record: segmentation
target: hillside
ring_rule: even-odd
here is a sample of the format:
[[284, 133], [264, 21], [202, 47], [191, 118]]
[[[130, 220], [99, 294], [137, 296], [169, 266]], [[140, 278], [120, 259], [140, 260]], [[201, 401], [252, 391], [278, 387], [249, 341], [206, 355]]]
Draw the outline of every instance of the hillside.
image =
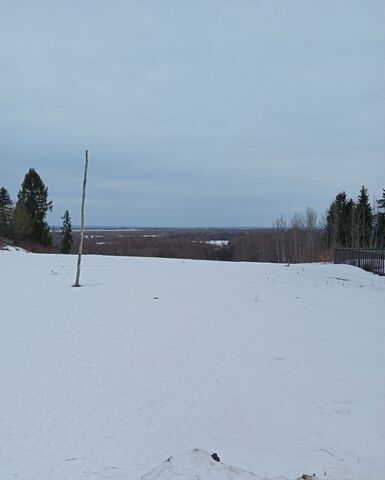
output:
[[224, 464], [239, 467], [259, 478], [280, 477], [294, 479], [306, 472], [327, 480], [385, 479], [384, 453], [385, 449], [385, 380], [382, 369], [385, 363], [385, 279], [345, 265], [282, 265], [116, 257], [88, 256], [83, 258], [82, 289], [71, 288], [75, 274], [76, 257], [0, 251], [1, 330], [0, 343], [1, 387], [0, 478], [24, 480], [139, 479], [200, 478], [230, 479], [225, 466], [221, 477], [217, 465], [214, 476], [193, 476], [190, 456], [174, 467], [188, 466], [185, 476], [161, 465], [167, 458], [197, 448], [218, 453]]

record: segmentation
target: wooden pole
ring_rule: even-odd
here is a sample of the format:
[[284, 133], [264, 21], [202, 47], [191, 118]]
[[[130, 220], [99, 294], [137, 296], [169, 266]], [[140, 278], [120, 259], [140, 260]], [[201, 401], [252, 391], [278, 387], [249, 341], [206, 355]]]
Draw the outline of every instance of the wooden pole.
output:
[[75, 284], [72, 286], [76, 287], [80, 287], [79, 282], [80, 278], [81, 258], [83, 249], [84, 229], [84, 214], [85, 194], [87, 178], [88, 162], [88, 149], [85, 152], [85, 167], [84, 171], [83, 190], [82, 195], [81, 212], [81, 216], [80, 237], [79, 248], [77, 264], [77, 270]]

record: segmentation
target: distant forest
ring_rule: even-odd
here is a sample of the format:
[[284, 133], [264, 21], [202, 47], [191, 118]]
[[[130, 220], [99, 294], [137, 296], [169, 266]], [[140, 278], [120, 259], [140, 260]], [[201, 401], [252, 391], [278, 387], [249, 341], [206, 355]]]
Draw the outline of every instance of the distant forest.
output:
[[[147, 229], [114, 231], [110, 230], [87, 231], [85, 237], [84, 254], [93, 254], [158, 257], [234, 261], [293, 263], [332, 261], [334, 248], [385, 248], [385, 189], [380, 199], [371, 204], [367, 190], [363, 185], [356, 200], [347, 197], [346, 191], [338, 193], [325, 213], [320, 218], [314, 208], [308, 207], [302, 212], [296, 212], [288, 219], [282, 216], [275, 220], [271, 228], [257, 229]], [[11, 241], [30, 250], [69, 253], [76, 253], [79, 242], [79, 232], [73, 231], [68, 210], [64, 211], [62, 228], [56, 231], [49, 228], [46, 219], [46, 213], [52, 209], [52, 202], [48, 198], [48, 190], [35, 170], [31, 168], [25, 177], [15, 203], [4, 186], [0, 188], [0, 241]]]
[[[271, 229], [245, 229], [241, 230], [227, 229], [149, 229], [137, 231], [100, 231], [88, 232], [85, 243], [85, 251], [92, 254], [123, 255], [214, 260], [291, 263], [332, 261], [334, 249], [338, 247], [353, 248], [359, 247], [384, 248], [385, 244], [385, 189], [381, 198], [371, 206], [367, 189], [363, 185], [356, 200], [347, 198], [346, 192], [340, 192], [320, 219], [313, 208], [307, 207], [304, 212], [295, 212], [289, 220], [282, 216], [276, 220]], [[74, 231], [74, 242], [75, 248], [78, 241], [78, 234]]]
[[[385, 248], [385, 190], [382, 198], [370, 205], [366, 188], [362, 187], [357, 200], [348, 199], [345, 192], [339, 193], [323, 216], [319, 218], [316, 211], [309, 207], [303, 212], [298, 212], [288, 219], [282, 216], [276, 220], [271, 228], [251, 229], [163, 229], [115, 230], [90, 230], [86, 232], [84, 248], [87, 253], [92, 254], [201, 259], [211, 260], [294, 263], [332, 261], [335, 247], [358, 247]], [[73, 232], [75, 250], [78, 243], [79, 232]], [[59, 243], [61, 233], [56, 231], [54, 237]]]

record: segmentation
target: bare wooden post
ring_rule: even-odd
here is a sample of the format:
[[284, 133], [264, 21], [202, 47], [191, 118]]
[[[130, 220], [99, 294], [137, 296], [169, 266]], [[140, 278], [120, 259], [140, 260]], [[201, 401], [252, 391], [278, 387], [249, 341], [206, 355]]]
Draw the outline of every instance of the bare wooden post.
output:
[[84, 173], [83, 188], [81, 208], [81, 216], [80, 237], [79, 248], [77, 264], [77, 268], [76, 279], [74, 287], [80, 287], [79, 281], [80, 277], [81, 258], [83, 249], [84, 227], [84, 212], [85, 194], [87, 178], [88, 160], [88, 149], [85, 152], [85, 166]]

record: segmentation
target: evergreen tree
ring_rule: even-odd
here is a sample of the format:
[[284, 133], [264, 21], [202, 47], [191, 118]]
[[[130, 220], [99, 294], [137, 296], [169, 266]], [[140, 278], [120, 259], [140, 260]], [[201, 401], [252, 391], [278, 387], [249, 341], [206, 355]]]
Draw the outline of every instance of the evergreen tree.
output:
[[13, 211], [13, 203], [8, 192], [6, 188], [2, 187], [0, 189], [0, 236], [8, 237], [11, 233], [11, 227]]
[[328, 248], [346, 247], [350, 246], [349, 244], [351, 235], [349, 230], [350, 228], [352, 211], [354, 207], [354, 202], [351, 200], [347, 200], [346, 192], [343, 191], [339, 193], [331, 204], [326, 214], [326, 218], [324, 236], [325, 243]]
[[15, 209], [14, 208], [11, 226], [11, 235], [13, 239], [17, 242], [21, 240], [30, 236], [33, 230], [33, 222], [31, 216], [22, 200], [18, 200]]
[[48, 200], [48, 190], [47, 188], [38, 174], [34, 169], [30, 169], [27, 173], [21, 186], [21, 189], [18, 194], [18, 199], [22, 201], [24, 204], [31, 217], [33, 226], [31, 234], [31, 237], [46, 246], [52, 244], [52, 240], [48, 225], [45, 220], [47, 212], [52, 210], [52, 202]]
[[63, 217], [61, 217], [63, 221], [63, 225], [61, 230], [62, 238], [60, 249], [61, 253], [67, 254], [71, 252], [73, 242], [72, 233], [72, 227], [70, 218], [68, 210], [65, 210]]
[[368, 192], [364, 185], [361, 188], [356, 207], [356, 221], [358, 241], [358, 246], [362, 248], [368, 247], [372, 246], [373, 220], [373, 212], [369, 200]]
[[353, 199], [348, 199], [344, 206], [343, 214], [342, 231], [342, 241], [343, 247], [348, 248], [354, 247], [354, 243], [355, 241], [354, 237], [356, 218], [356, 205]]
[[376, 240], [376, 246], [381, 248], [385, 248], [385, 189], [383, 189], [382, 199], [377, 200], [377, 205], [378, 211], [375, 218]]
[[382, 212], [385, 213], [385, 189], [383, 189], [383, 191], [382, 198], [379, 200], [377, 200], [378, 208], [384, 211]]

